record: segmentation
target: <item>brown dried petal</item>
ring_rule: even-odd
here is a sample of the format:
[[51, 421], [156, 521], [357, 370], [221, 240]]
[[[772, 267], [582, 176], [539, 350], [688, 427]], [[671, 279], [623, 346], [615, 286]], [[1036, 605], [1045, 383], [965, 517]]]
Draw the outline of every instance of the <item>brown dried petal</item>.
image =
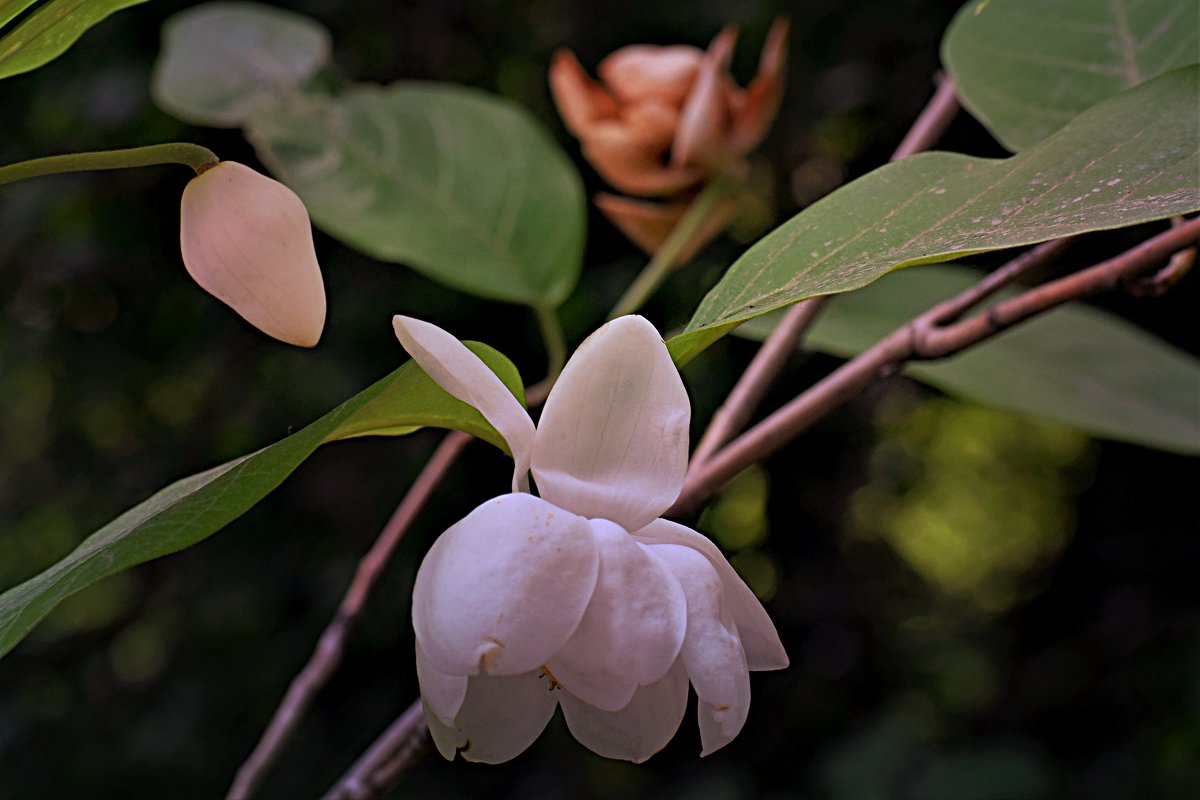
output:
[[[686, 212], [688, 204], [683, 202], [662, 204], [604, 193], [600, 193], [593, 199], [598, 209], [624, 234], [647, 254], [653, 255], [663, 243]], [[727, 226], [736, 211], [736, 204], [727, 200], [711, 213], [683, 247], [674, 261], [675, 266], [686, 263], [692, 259], [697, 252], [714, 238]]]
[[758, 73], [745, 92], [734, 101], [732, 118], [733, 128], [730, 139], [731, 153], [741, 156], [750, 151], [761, 142], [778, 112], [783, 93], [786, 62], [786, 53], [789, 35], [789, 21], [780, 17], [772, 24], [761, 54]]
[[737, 29], [727, 26], [714, 39], [702, 60], [695, 82], [684, 103], [670, 159], [674, 165], [711, 165], [719, 163], [725, 159], [727, 151], [726, 137], [729, 126], [729, 113], [723, 88], [737, 35]]
[[634, 103], [644, 99], [654, 99], [677, 108], [682, 104], [694, 80], [702, 58], [702, 52], [697, 48], [683, 45], [671, 46], [631, 45], [613, 52], [599, 64], [598, 73], [602, 81], [623, 103]]
[[603, 87], [590, 78], [572, 52], [561, 48], [554, 54], [549, 73], [549, 82], [552, 94], [566, 125], [575, 136], [582, 138], [596, 121], [615, 118], [617, 112], [617, 102]]

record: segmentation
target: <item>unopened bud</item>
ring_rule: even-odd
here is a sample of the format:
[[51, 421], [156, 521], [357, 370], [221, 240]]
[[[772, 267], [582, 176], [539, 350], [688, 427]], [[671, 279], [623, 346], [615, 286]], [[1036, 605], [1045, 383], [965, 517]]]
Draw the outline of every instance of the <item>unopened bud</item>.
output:
[[304, 203], [288, 187], [241, 164], [224, 160], [191, 180], [184, 190], [181, 202], [181, 252], [186, 269], [199, 285], [264, 333], [287, 343], [305, 347], [315, 346], [322, 333], [326, 311], [324, 287], [314, 248], [310, 221]]

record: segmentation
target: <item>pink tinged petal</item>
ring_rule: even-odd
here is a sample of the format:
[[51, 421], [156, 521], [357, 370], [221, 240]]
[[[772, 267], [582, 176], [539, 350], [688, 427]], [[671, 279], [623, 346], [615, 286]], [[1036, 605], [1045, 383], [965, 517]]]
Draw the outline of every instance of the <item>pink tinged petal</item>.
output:
[[620, 527], [603, 519], [590, 521], [600, 553], [600, 568], [591, 600], [575, 632], [558, 653], [545, 665], [558, 684], [583, 702], [606, 711], [616, 711], [626, 706], [637, 688], [659, 681], [676, 660], [686, 629], [685, 598], [676, 580]]
[[668, 520], [658, 519], [641, 529], [633, 532], [636, 539], [644, 544], [674, 544], [688, 547], [705, 556], [721, 578], [725, 601], [729, 604], [748, 662], [749, 669], [755, 671], [783, 669], [788, 666], [789, 660], [774, 626], [762, 605], [711, 540], [691, 529]]
[[724, 87], [728, 79], [728, 69], [737, 35], [737, 30], [728, 26], [718, 34], [703, 57], [696, 79], [682, 108], [679, 125], [672, 150], [671, 161], [672, 165], [717, 165], [726, 157], [726, 141], [730, 122]]
[[567, 127], [577, 137], [585, 136], [593, 124], [599, 120], [614, 118], [617, 112], [617, 103], [607, 91], [588, 76], [572, 52], [561, 48], [554, 54], [549, 73], [549, 83], [553, 97]]
[[538, 671], [505, 677], [481, 676], [471, 678], [462, 707], [451, 726], [427, 715], [431, 732], [441, 754], [452, 759], [456, 748], [467, 761], [495, 764], [510, 760], [520, 754], [536, 740], [554, 714], [558, 695]]
[[705, 178], [706, 172], [700, 167], [667, 165], [663, 163], [667, 145], [652, 147], [638, 139], [639, 131], [619, 121], [606, 120], [597, 123], [581, 137], [584, 155], [602, 177], [619, 190], [635, 195], [660, 196], [676, 194], [693, 186]]
[[676, 576], [686, 596], [688, 618], [686, 635], [680, 655], [698, 697], [698, 718], [703, 748], [701, 755], [706, 756], [727, 744], [739, 733], [745, 722], [750, 702], [749, 672], [746, 659], [732, 614], [723, 600], [723, 582], [708, 559], [695, 550], [686, 546], [664, 544], [647, 546], [647, 550]]
[[431, 667], [452, 675], [514, 675], [535, 670], [563, 647], [578, 626], [596, 585], [599, 557], [591, 525], [587, 521], [526, 493], [505, 495], [483, 503], [437, 539], [424, 560], [415, 579], [412, 616], [416, 637]]
[[198, 284], [263, 332], [283, 342], [306, 347], [316, 346], [323, 329], [326, 312], [324, 287], [315, 252], [309, 218], [302, 200], [286, 186], [241, 164], [225, 160], [189, 181], [181, 198], [180, 244], [185, 267]]
[[421, 695], [427, 715], [433, 714], [446, 723], [453, 720], [460, 710], [467, 690], [468, 680], [466, 676], [444, 673], [430, 663], [424, 653], [419, 642], [416, 643], [416, 667]]
[[737, 92], [733, 101], [733, 129], [731, 134], [730, 149], [735, 155], [742, 155], [750, 151], [761, 142], [778, 112], [783, 94], [789, 26], [787, 19], [779, 18], [772, 25], [763, 48], [757, 75], [744, 93]]
[[638, 688], [629, 703], [621, 710], [614, 712], [603, 711], [576, 698], [566, 691], [559, 694], [559, 700], [569, 729], [576, 740], [594, 752], [604, 757], [641, 763], [666, 746], [677, 731], [686, 710], [687, 702], [688, 678], [682, 661], [677, 660], [674, 666], [656, 683]]
[[433, 324], [403, 316], [393, 316], [394, 330], [401, 343], [421, 368], [449, 394], [477, 409], [505, 440], [514, 458], [513, 492], [524, 488], [524, 476], [528, 472], [534, 437], [534, 424], [520, 402], [488, 366], [453, 336]]
[[675, 107], [682, 104], [695, 78], [703, 54], [695, 47], [678, 45], [674, 46], [632, 45], [620, 49], [607, 56], [599, 65], [598, 72], [602, 80], [623, 103], [634, 103], [651, 98]]
[[641, 316], [625, 316], [606, 324], [586, 339], [570, 359], [547, 400], [535, 438], [532, 467], [542, 498], [584, 517], [609, 519], [629, 531], [641, 528], [666, 510], [678, 495], [686, 472], [690, 405], [684, 385], [658, 332]]
[[[653, 255], [667, 238], [686, 212], [688, 205], [684, 203], [657, 203], [599, 192], [594, 198], [594, 204], [615, 226], [647, 254]], [[737, 210], [737, 204], [731, 197], [719, 204], [713, 212], [706, 216], [705, 220], [679, 252], [674, 261], [676, 265], [687, 263], [704, 246], [721, 232], [733, 218]]]

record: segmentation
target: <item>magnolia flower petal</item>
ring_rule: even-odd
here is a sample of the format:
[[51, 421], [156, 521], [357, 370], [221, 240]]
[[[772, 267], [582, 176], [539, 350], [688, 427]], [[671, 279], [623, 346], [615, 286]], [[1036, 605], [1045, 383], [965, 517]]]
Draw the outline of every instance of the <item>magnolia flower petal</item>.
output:
[[679, 652], [687, 625], [685, 598], [676, 580], [619, 526], [605, 520], [590, 521], [600, 553], [600, 568], [590, 603], [572, 637], [545, 666], [557, 683], [581, 701], [606, 711], [617, 711], [628, 704], [636, 688], [657, 682], [672, 667]]
[[686, 596], [687, 608], [687, 631], [680, 656], [698, 696], [698, 718], [703, 748], [701, 755], [706, 756], [727, 744], [739, 733], [747, 717], [750, 700], [749, 672], [746, 659], [732, 614], [723, 599], [724, 594], [722, 580], [709, 560], [692, 548], [679, 545], [661, 544], [648, 546], [646, 550], [678, 579]]
[[786, 19], [780, 18], [773, 23], [768, 33], [761, 55], [758, 73], [745, 92], [738, 94], [732, 114], [733, 127], [730, 136], [730, 150], [737, 155], [743, 155], [758, 145], [765, 136], [779, 109], [783, 94], [786, 62], [786, 54], [790, 26]]
[[181, 199], [180, 240], [182, 257], [187, 270], [201, 287], [226, 304], [261, 331], [284, 342], [305, 347], [315, 346], [320, 338], [326, 314], [326, 300], [307, 211], [298, 196], [286, 186], [237, 162], [223, 161], [199, 174], [186, 185]]
[[539, 490], [544, 499], [584, 517], [609, 519], [631, 532], [644, 526], [668, 508], [681, 490], [686, 470], [690, 405], [684, 385], [658, 332], [641, 316], [625, 316], [604, 325], [584, 341], [572, 356], [546, 402], [535, 437], [532, 466]]
[[676, 194], [693, 186], [705, 179], [706, 173], [702, 168], [691, 166], [676, 166], [663, 164], [666, 147], [648, 148], [637, 139], [634, 132], [618, 121], [603, 121], [592, 126], [581, 138], [584, 155], [601, 176], [617, 189], [634, 195], [661, 196]]
[[718, 165], [726, 156], [725, 142], [729, 125], [729, 111], [724, 100], [723, 82], [727, 79], [728, 69], [737, 35], [736, 28], [726, 27], [714, 39], [703, 58], [695, 81], [681, 110], [680, 120], [671, 154], [671, 164], [676, 165]]
[[577, 137], [583, 137], [596, 121], [614, 117], [618, 111], [615, 100], [605, 89], [590, 78], [571, 51], [561, 48], [554, 54], [549, 73], [549, 83], [553, 97], [568, 129]]
[[624, 708], [614, 712], [603, 711], [576, 698], [565, 690], [558, 696], [569, 729], [577, 741], [603, 757], [642, 763], [667, 745], [678, 729], [686, 710], [688, 691], [688, 677], [682, 661], [678, 659], [670, 670], [656, 683], [638, 688], [631, 700]]
[[557, 704], [557, 695], [538, 671], [519, 675], [498, 677], [480, 676], [471, 678], [462, 706], [452, 725], [446, 725], [427, 713], [430, 730], [441, 754], [451, 760], [456, 749], [468, 761], [494, 764], [510, 760], [525, 750], [541, 733], [552, 717]]
[[564, 645], [577, 628], [595, 588], [599, 559], [596, 542], [589, 522], [531, 495], [520, 493], [501, 496], [482, 504], [437, 539], [423, 561], [415, 579], [412, 616], [417, 639], [429, 663], [439, 671], [453, 675], [515, 675], [537, 669]]
[[651, 98], [675, 107], [682, 104], [695, 78], [703, 53], [695, 47], [680, 45], [670, 46], [632, 45], [618, 49], [604, 59], [597, 68], [600, 78], [623, 103], [634, 103]]
[[416, 667], [421, 695], [427, 714], [435, 715], [444, 722], [453, 720], [461, 708], [468, 686], [468, 677], [460, 675], [452, 675], [439, 670], [429, 662], [418, 641], [416, 645]]
[[658, 519], [641, 529], [633, 532], [635, 539], [646, 544], [674, 544], [688, 547], [705, 556], [721, 578], [724, 596], [732, 614], [751, 670], [758, 671], [781, 669], [788, 666], [789, 661], [774, 626], [762, 605], [711, 540], [691, 529], [668, 520]]
[[[680, 220], [688, 207], [686, 203], [656, 203], [599, 192], [594, 198], [594, 204], [615, 226], [647, 254], [653, 255], [663, 243]], [[674, 265], [687, 264], [699, 250], [720, 233], [732, 219], [737, 210], [737, 204], [730, 198], [721, 202], [713, 212], [707, 215], [701, 225], [680, 250], [674, 261]]]
[[620, 122], [630, 139], [648, 151], [663, 154], [672, 143], [678, 123], [679, 112], [677, 108], [673, 108], [654, 100], [647, 100], [627, 106], [621, 110]]
[[398, 315], [393, 317], [394, 330], [401, 343], [417, 363], [437, 384], [454, 397], [476, 408], [506, 441], [514, 459], [513, 492], [524, 489], [524, 476], [528, 472], [534, 437], [534, 424], [520, 402], [489, 367], [455, 337], [433, 324], [408, 317]]

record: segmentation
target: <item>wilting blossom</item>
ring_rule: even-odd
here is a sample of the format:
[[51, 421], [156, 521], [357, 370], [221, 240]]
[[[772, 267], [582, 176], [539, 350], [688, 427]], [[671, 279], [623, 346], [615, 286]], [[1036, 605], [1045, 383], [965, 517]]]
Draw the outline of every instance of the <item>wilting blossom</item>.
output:
[[224, 160], [193, 178], [184, 189], [181, 204], [180, 242], [184, 266], [199, 285], [266, 334], [287, 343], [307, 347], [315, 346], [322, 333], [326, 311], [324, 288], [315, 250], [309, 217], [303, 202], [290, 188], [239, 163]]
[[[711, 541], [687, 527], [659, 518], [680, 493], [687, 465], [690, 406], [683, 384], [658, 333], [643, 317], [622, 317], [597, 330], [572, 356], [547, 400], [537, 428], [517, 400], [483, 362], [449, 334], [428, 323], [397, 316], [395, 332], [420, 366], [449, 393], [476, 407], [506, 440], [514, 459], [513, 491], [479, 505], [437, 539], [417, 572], [413, 601], [418, 675], [428, 723], [439, 752], [451, 759], [457, 750], [468, 760], [496, 763], [516, 757], [536, 739], [560, 705], [572, 735], [602, 756], [642, 762], [667, 744], [683, 719], [690, 684], [696, 689], [703, 756], [729, 743], [743, 727], [750, 702], [749, 670], [783, 669], [789, 660], [763, 607]], [[540, 497], [527, 492], [530, 470]]]
[[[658, 205], [628, 197], [602, 194], [597, 204], [614, 223], [643, 249], [654, 251], [688, 205], [678, 198], [693, 192], [719, 174], [731, 171], [764, 137], [777, 112], [782, 96], [788, 24], [778, 19], [768, 34], [756, 76], [745, 90], [736, 84], [728, 71], [738, 31], [730, 27], [721, 31], [705, 52], [693, 47], [636, 45], [621, 48], [604, 59], [598, 67], [599, 83], [589, 77], [574, 55], [566, 49], [556, 52], [550, 71], [550, 88], [567, 127], [580, 140], [585, 157], [610, 184], [628, 195], [674, 199]], [[699, 232], [693, 240], [702, 244], [727, 222], [732, 209], [723, 209], [727, 216], [710, 230]]]

